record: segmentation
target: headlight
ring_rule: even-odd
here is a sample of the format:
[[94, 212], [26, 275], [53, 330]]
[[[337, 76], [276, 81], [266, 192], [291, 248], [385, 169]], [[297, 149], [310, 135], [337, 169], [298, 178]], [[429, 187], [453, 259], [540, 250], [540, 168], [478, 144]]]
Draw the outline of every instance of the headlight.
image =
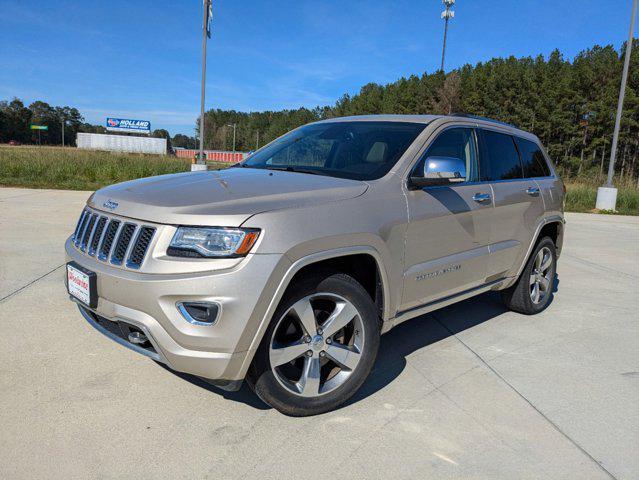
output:
[[259, 236], [259, 230], [255, 229], [209, 227], [179, 227], [174, 236], [167, 251], [168, 255], [184, 257], [230, 257], [245, 256], [250, 250]]

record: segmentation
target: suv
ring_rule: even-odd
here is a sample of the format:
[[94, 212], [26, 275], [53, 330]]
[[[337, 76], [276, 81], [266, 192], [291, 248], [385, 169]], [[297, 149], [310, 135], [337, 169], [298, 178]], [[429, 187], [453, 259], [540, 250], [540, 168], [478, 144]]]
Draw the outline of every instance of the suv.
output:
[[536, 136], [499, 122], [464, 115], [438, 116], [381, 115], [329, 119], [294, 129], [227, 170], [174, 174], [130, 181], [100, 189], [89, 198], [72, 236], [66, 241], [68, 291], [88, 323], [110, 338], [175, 370], [202, 377], [227, 390], [238, 389], [244, 379], [262, 400], [285, 414], [296, 416], [318, 414], [338, 407], [357, 391], [372, 370], [382, 333], [411, 318], [491, 290], [499, 290], [507, 308], [530, 315], [544, 310], [552, 297], [557, 258], [562, 247], [564, 187]]

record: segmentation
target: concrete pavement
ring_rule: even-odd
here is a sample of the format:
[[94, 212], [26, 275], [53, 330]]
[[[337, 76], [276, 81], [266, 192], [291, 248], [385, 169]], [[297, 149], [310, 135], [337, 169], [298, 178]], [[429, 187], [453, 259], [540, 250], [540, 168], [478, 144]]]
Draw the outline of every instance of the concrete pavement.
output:
[[245, 388], [235, 394], [220, 391], [190, 376], [178, 375], [104, 338], [86, 324], [65, 293], [63, 241], [73, 228], [88, 192], [0, 189], [0, 479], [162, 478], [385, 478], [566, 479], [639, 478], [639, 218], [569, 214], [565, 246], [558, 270], [558, 291], [551, 306], [539, 316], [527, 317], [505, 311], [494, 294], [488, 294], [407, 322], [384, 336], [374, 373], [356, 398], [340, 410], [317, 417], [292, 419], [266, 407]]

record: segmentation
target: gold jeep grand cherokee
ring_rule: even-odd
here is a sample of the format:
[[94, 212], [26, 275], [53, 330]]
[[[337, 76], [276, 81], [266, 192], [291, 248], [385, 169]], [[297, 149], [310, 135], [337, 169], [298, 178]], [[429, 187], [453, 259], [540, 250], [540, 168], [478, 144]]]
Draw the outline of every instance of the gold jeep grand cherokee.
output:
[[87, 321], [104, 335], [175, 370], [203, 377], [225, 389], [237, 389], [244, 379], [261, 399], [287, 415], [316, 415], [338, 407], [358, 390], [373, 368], [381, 335], [403, 321], [489, 290], [499, 290], [507, 307], [525, 314], [535, 314], [549, 305], [563, 236], [563, 185], [537, 137], [507, 124], [469, 116], [399, 116], [384, 115], [332, 119], [303, 126], [279, 138], [228, 170], [167, 175], [127, 182], [101, 189], [91, 196], [66, 246], [68, 292]]

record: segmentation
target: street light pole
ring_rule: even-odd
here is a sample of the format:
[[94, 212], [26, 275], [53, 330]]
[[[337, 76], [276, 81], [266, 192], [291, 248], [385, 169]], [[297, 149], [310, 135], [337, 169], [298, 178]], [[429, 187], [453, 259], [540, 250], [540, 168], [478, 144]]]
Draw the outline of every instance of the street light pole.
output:
[[260, 149], [259, 148], [259, 129], [256, 134], [256, 150]]
[[203, 166], [199, 167], [192, 167], [192, 170], [206, 170], [206, 163], [204, 159], [204, 128], [205, 122], [204, 118], [205, 112], [205, 93], [206, 71], [206, 62], [207, 58], [206, 54], [207, 44], [207, 39], [210, 38], [210, 34], [211, 6], [212, 0], [203, 0], [203, 15], [202, 38], [202, 57], [201, 86], [201, 100], [200, 111], [199, 134], [199, 154], [196, 164]]
[[62, 123], [62, 145], [64, 148], [64, 129], [66, 120], [64, 118], [61, 123]]
[[441, 64], [440, 71], [444, 72], [444, 65], [445, 55], [447, 36], [448, 24], [450, 19], [454, 17], [455, 12], [451, 9], [456, 0], [442, 0], [442, 2], [445, 6], [445, 10], [441, 14], [441, 18], [445, 19], [445, 24], [443, 42]]
[[617, 147], [625, 93], [632, 47], [633, 43], [633, 36], [638, 0], [633, 1], [628, 39], [624, 56], [624, 62], [615, 123], [611, 148], [607, 181], [606, 185], [598, 189], [596, 204], [597, 209], [614, 211], [616, 208], [617, 189], [613, 187], [614, 166], [616, 158]]

